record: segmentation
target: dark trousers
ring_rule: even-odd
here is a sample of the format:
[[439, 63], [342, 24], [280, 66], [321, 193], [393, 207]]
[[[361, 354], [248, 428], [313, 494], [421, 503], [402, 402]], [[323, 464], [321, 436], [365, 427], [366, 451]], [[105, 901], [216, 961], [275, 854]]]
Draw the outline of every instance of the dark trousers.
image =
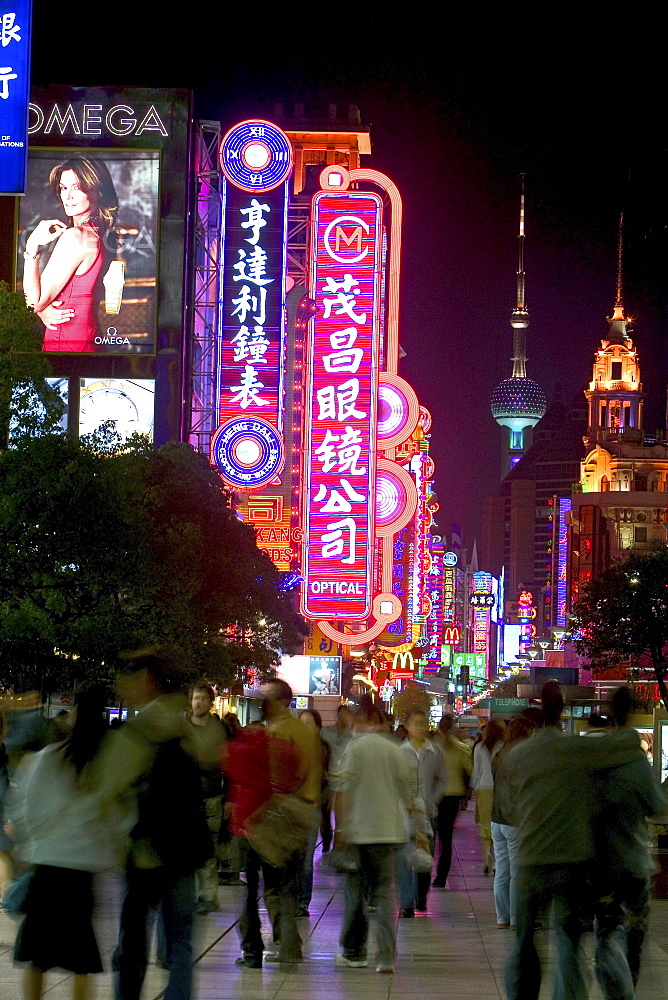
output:
[[174, 873], [165, 868], [143, 869], [129, 867], [126, 872], [126, 894], [122, 905], [118, 943], [112, 959], [112, 966], [115, 972], [115, 1000], [139, 1000], [147, 968], [149, 930], [153, 922], [153, 912], [160, 906], [164, 923], [166, 950], [165, 960], [169, 968], [169, 979], [163, 1000], [192, 1000], [192, 930], [196, 898], [194, 874], [182, 875]]
[[297, 916], [298, 900], [301, 889], [305, 857], [304, 851], [296, 852], [282, 868], [276, 868], [263, 862], [255, 851], [244, 841], [244, 859], [247, 887], [244, 908], [241, 915], [239, 927], [242, 949], [245, 956], [260, 960], [264, 951], [258, 907], [259, 883], [260, 870], [263, 874], [266, 902], [273, 929], [273, 941], [283, 962], [302, 961], [302, 943], [297, 926]]
[[461, 796], [445, 796], [439, 801], [436, 825], [438, 838], [440, 842], [440, 853], [437, 865], [435, 881], [445, 883], [450, 871], [452, 856], [452, 844], [455, 822], [460, 808]]
[[606, 1000], [632, 1000], [639, 975], [640, 964], [649, 913], [650, 895], [649, 879], [623, 873], [595, 879], [592, 886], [596, 936], [596, 975]]

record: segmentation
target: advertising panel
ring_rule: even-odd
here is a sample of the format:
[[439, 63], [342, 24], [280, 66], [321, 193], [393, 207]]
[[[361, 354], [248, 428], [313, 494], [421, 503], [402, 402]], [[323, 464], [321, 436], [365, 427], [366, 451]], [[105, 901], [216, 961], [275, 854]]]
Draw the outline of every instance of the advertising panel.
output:
[[4, 0], [0, 6], [0, 195], [24, 194], [26, 178], [27, 131], [30, 69], [32, 0]]
[[379, 282], [382, 246], [382, 200], [371, 192], [319, 193], [313, 199], [311, 294], [317, 308], [309, 329], [306, 351], [307, 385], [305, 396], [304, 499], [303, 519], [304, 537], [302, 572], [305, 582], [301, 608], [307, 618], [364, 620], [371, 609], [375, 499], [380, 295]]
[[277, 670], [277, 675], [288, 683], [292, 689], [294, 694], [315, 696], [328, 695], [340, 697], [342, 658], [338, 656], [308, 655], [284, 655]]
[[153, 354], [155, 347], [160, 150], [107, 150], [74, 148], [30, 149], [26, 195], [20, 202], [17, 274], [17, 287], [34, 306], [44, 328], [43, 350], [56, 353]]
[[153, 441], [154, 418], [155, 380], [107, 379], [81, 378], [80, 386], [79, 435], [92, 433], [107, 421], [113, 421], [115, 431], [125, 440], [137, 433], [145, 435], [149, 440]]

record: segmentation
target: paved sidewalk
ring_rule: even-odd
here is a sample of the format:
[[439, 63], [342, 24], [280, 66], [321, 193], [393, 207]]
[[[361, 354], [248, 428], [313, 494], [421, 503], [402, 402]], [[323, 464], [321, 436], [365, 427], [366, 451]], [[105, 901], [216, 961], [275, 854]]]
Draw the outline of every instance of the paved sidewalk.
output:
[[[245, 889], [220, 887], [221, 911], [198, 919], [196, 950], [196, 1000], [351, 1000], [361, 997], [377, 1000], [406, 1000], [413, 994], [421, 1000], [449, 999], [503, 1000], [503, 968], [513, 931], [497, 929], [492, 896], [492, 878], [483, 875], [480, 847], [471, 809], [460, 815], [455, 836], [455, 850], [448, 890], [431, 890], [427, 914], [399, 921], [397, 970], [393, 976], [378, 975], [371, 960], [368, 969], [347, 969], [334, 966], [343, 909], [343, 877], [333, 874], [318, 853], [316, 857], [315, 886], [310, 918], [301, 921], [306, 960], [303, 965], [289, 968], [267, 965], [261, 970], [240, 970], [233, 964], [239, 953], [236, 919]], [[668, 901], [653, 902], [650, 934], [636, 1000], [664, 1000], [668, 992]], [[21, 1000], [20, 969], [13, 965], [11, 954], [16, 925], [14, 919], [0, 913], [0, 1000]], [[107, 969], [116, 938], [119, 880], [106, 877], [100, 886], [99, 941]], [[71, 976], [51, 971], [47, 978], [47, 1000], [71, 998]], [[541, 1000], [551, 997], [553, 955], [546, 931], [539, 936], [545, 972]], [[163, 994], [166, 973], [151, 965], [145, 985], [142, 1000], [155, 1000]], [[95, 977], [96, 1000], [113, 1000], [110, 973]], [[602, 998], [597, 985], [592, 981], [590, 1000]], [[586, 940], [587, 955], [592, 956], [592, 934]], [[268, 932], [267, 914], [262, 912], [263, 926]]]

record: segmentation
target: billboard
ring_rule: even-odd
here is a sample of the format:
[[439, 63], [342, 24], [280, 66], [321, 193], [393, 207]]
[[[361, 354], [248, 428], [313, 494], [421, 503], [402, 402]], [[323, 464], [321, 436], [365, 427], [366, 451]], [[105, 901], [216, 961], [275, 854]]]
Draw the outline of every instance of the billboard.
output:
[[159, 240], [160, 150], [105, 150], [80, 148], [30, 149], [26, 195], [20, 202], [17, 272], [17, 285], [40, 318], [44, 332], [43, 351], [56, 353], [153, 354], [155, 349], [157, 262]]
[[277, 675], [291, 686], [294, 693], [298, 695], [325, 696], [333, 696], [340, 697], [341, 691], [341, 679], [342, 657], [334, 655], [284, 655], [277, 670]]
[[303, 497], [303, 522], [304, 538], [302, 572], [305, 582], [301, 609], [307, 618], [363, 620], [371, 610], [375, 499], [381, 260], [383, 243], [381, 197], [369, 192], [330, 193], [321, 190], [313, 199], [311, 295], [317, 307], [307, 336]]
[[26, 170], [28, 106], [30, 71], [32, 0], [5, 0], [0, 7], [0, 195], [23, 194], [25, 190]]
[[80, 382], [79, 435], [93, 433], [106, 421], [113, 421], [115, 431], [125, 440], [137, 433], [145, 435], [149, 440], [153, 440], [154, 420], [155, 381], [146, 379], [111, 379], [81, 378]]

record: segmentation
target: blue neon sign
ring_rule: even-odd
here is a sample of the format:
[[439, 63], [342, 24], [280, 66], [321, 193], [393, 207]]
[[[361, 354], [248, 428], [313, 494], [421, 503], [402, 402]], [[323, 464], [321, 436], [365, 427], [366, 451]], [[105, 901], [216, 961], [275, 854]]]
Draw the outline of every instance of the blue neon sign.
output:
[[0, 0], [0, 194], [14, 195], [25, 194], [28, 138], [27, 134], [30, 70], [32, 0]]

